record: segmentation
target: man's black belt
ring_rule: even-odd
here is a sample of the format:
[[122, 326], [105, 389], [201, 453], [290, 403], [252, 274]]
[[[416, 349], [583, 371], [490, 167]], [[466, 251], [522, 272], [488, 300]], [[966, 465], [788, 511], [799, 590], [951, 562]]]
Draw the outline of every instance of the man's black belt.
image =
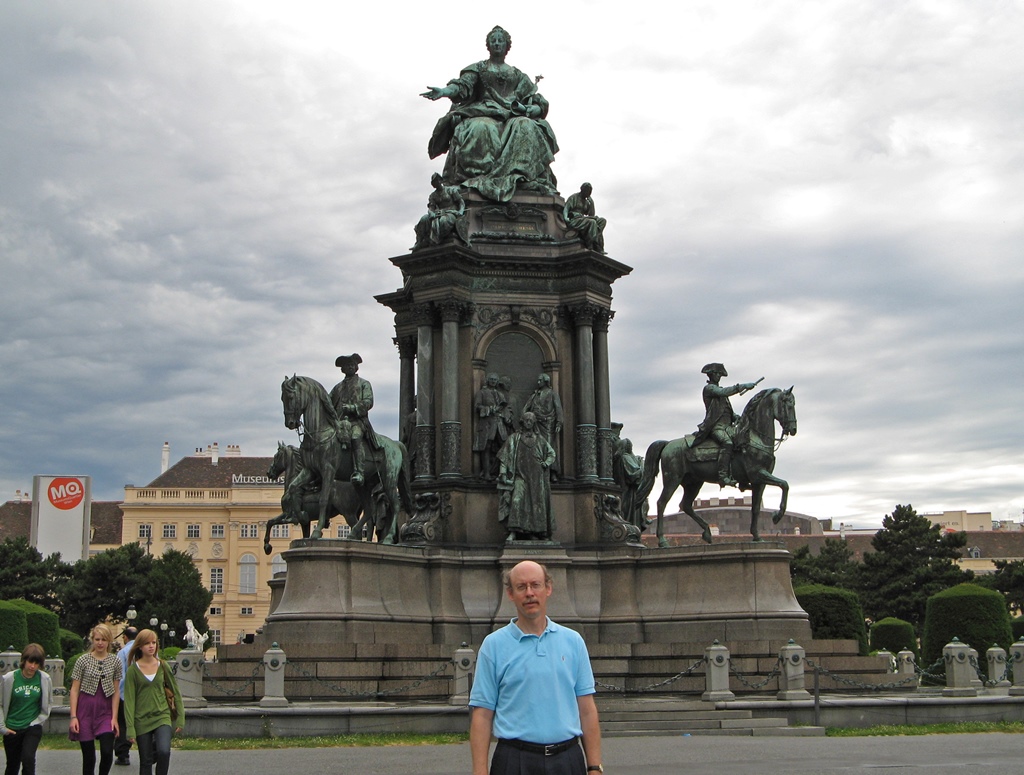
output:
[[570, 739], [559, 743], [546, 745], [533, 743], [516, 739], [501, 739], [498, 741], [507, 744], [517, 749], [546, 756], [551, 756], [559, 754], [569, 749], [578, 744], [579, 737], [574, 737]]

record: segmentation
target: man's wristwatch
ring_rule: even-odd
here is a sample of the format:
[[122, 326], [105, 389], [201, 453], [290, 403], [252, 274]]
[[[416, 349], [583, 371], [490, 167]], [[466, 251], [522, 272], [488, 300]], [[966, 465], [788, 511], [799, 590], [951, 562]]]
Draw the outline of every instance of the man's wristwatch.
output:
[[587, 768], [587, 772], [594, 772], [603, 773], [604, 769], [602, 765], [598, 764], [599, 765], [589, 765]]

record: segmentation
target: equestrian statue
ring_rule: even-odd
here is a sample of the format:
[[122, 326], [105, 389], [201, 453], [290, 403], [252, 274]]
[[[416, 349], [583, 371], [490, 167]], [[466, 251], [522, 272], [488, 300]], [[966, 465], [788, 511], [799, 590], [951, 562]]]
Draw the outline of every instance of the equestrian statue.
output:
[[[722, 376], [729, 376], [721, 363], [713, 363], [703, 367], [709, 381], [704, 390], [706, 417], [696, 433], [669, 441], [659, 440], [650, 444], [644, 459], [644, 471], [636, 497], [641, 501], [651, 493], [660, 466], [663, 488], [657, 502], [657, 533], [659, 546], [667, 547], [668, 543], [664, 536], [664, 514], [668, 501], [681, 485], [684, 491], [680, 508], [702, 528], [702, 539], [708, 543], [712, 542], [710, 526], [692, 508], [704, 482], [712, 482], [751, 490], [752, 499], [750, 531], [754, 541], [761, 541], [758, 525], [764, 490], [768, 484], [781, 489], [780, 509], [771, 517], [776, 525], [786, 514], [789, 487], [788, 482], [773, 475], [777, 447], [787, 437], [797, 433], [794, 389], [771, 388], [760, 391], [749, 401], [740, 417], [733, 412], [728, 396], [745, 394], [761, 381], [725, 387], [718, 385]], [[782, 429], [782, 436], [776, 439], [776, 422]]]
[[[363, 515], [373, 515], [377, 524], [378, 540], [386, 544], [396, 543], [397, 518], [401, 510], [412, 513], [407, 451], [404, 444], [374, 432], [366, 416], [368, 395], [372, 406], [369, 382], [355, 377], [351, 362], [361, 360], [357, 355], [338, 358], [358, 399], [352, 399], [347, 391], [336, 389], [340, 413], [322, 385], [312, 378], [301, 376], [285, 377], [281, 397], [286, 428], [300, 431], [302, 467], [286, 487], [282, 502], [283, 512], [296, 524], [301, 524], [303, 498], [308, 484], [319, 482], [317, 523], [310, 537], [320, 539], [325, 528], [336, 481], [350, 483], [358, 498]], [[386, 515], [378, 521], [378, 496]]]

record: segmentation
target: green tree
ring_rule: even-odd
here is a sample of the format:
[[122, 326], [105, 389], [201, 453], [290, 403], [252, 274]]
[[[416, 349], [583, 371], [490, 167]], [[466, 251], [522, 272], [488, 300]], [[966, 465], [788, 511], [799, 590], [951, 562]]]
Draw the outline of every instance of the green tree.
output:
[[996, 569], [994, 573], [981, 575], [975, 579], [975, 583], [1000, 592], [1004, 595], [1009, 611], [1015, 615], [1021, 614], [1024, 610], [1024, 560], [1007, 561], [1003, 560], [992, 560]]
[[86, 634], [92, 626], [110, 617], [121, 618], [132, 604], [138, 610], [144, 610], [148, 601], [147, 579], [153, 566], [153, 560], [138, 543], [129, 543], [117, 548], [104, 551], [74, 565], [71, 578], [66, 585], [63, 593], [65, 608], [63, 619], [65, 627], [81, 635]]
[[0, 594], [6, 599], [23, 599], [41, 606], [60, 615], [62, 607], [61, 591], [71, 574], [71, 566], [63, 562], [59, 554], [53, 554], [45, 558], [25, 537], [7, 538], [0, 546]]
[[941, 527], [918, 515], [911, 505], [897, 505], [893, 512], [884, 518], [882, 528], [872, 540], [873, 552], [866, 553], [859, 574], [859, 593], [866, 615], [876, 621], [890, 616], [910, 621], [919, 631], [923, 623], [928, 598], [941, 591], [974, 578], [973, 572], [963, 570], [955, 563], [961, 556], [960, 550], [966, 543], [966, 533], [943, 533]]
[[808, 585], [821, 585], [856, 591], [859, 563], [853, 560], [853, 551], [845, 540], [828, 538], [824, 543], [818, 555], [812, 555], [808, 545], [800, 547], [792, 554], [791, 571], [794, 587]]
[[168, 550], [159, 558], [155, 560], [147, 578], [147, 597], [144, 607], [139, 609], [140, 619], [146, 627], [151, 618], [155, 617], [168, 624], [168, 630], [175, 630], [176, 642], [168, 645], [181, 646], [186, 627], [185, 620], [189, 618], [200, 633], [209, 630], [206, 618], [213, 595], [203, 586], [201, 574], [187, 554], [174, 550]]

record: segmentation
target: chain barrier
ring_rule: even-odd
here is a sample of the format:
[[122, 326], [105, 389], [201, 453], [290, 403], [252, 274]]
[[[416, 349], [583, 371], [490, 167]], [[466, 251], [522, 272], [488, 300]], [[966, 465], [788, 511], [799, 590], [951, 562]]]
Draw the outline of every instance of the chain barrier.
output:
[[902, 688], [912, 683], [917, 683], [918, 679], [918, 675], [910, 675], [901, 680], [882, 684], [869, 684], [846, 677], [832, 672], [823, 666], [816, 664], [811, 658], [805, 658], [807, 665], [821, 674], [829, 677], [834, 681], [845, 685], [854, 688], [877, 691], [897, 689]]
[[368, 691], [358, 692], [339, 685], [330, 683], [321, 679], [314, 674], [290, 662], [285, 663], [286, 668], [332, 691], [352, 697], [377, 698], [413, 691], [427, 681], [436, 679], [453, 666], [453, 662], [450, 660], [443, 663], [434, 671], [410, 684], [398, 688], [380, 691]]
[[600, 688], [606, 690], [620, 693], [633, 692], [639, 693], [650, 692], [668, 685], [678, 680], [683, 677], [693, 674], [695, 670], [707, 661], [707, 657], [701, 657], [690, 666], [677, 674], [663, 681], [634, 689], [628, 690], [624, 687], [620, 687], [595, 681], [595, 685]]
[[753, 691], [758, 691], [762, 689], [774, 678], [781, 674], [781, 660], [777, 660], [776, 665], [763, 681], [755, 683], [748, 681], [746, 677], [737, 671], [733, 670], [732, 673], [744, 686]]
[[254, 667], [250, 676], [242, 686], [234, 689], [228, 689], [211, 677], [206, 671], [206, 665], [210, 663], [203, 662], [203, 681], [207, 682], [224, 695], [232, 696], [236, 696], [240, 694], [251, 686], [255, 685], [259, 675], [263, 668], [263, 664], [259, 663]]
[[991, 688], [996, 686], [1003, 682], [1012, 680], [1012, 664], [1009, 660], [1005, 664], [1004, 676], [1000, 679], [990, 679], [985, 677], [981, 670], [979, 662], [975, 656], [971, 655], [968, 660], [974, 670], [977, 677], [985, 686]]

